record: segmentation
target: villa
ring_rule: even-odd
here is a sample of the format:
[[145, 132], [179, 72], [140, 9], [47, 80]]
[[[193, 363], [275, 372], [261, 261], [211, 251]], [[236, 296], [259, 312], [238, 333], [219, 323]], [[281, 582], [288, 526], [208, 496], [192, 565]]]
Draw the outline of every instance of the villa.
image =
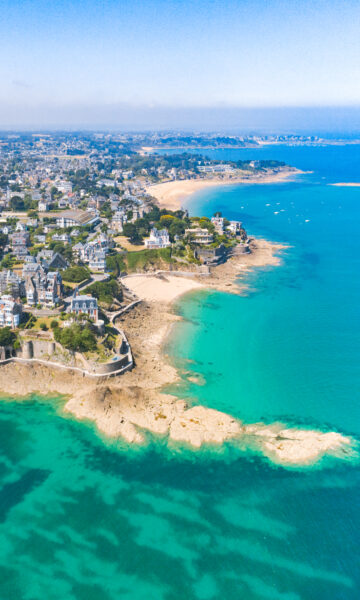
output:
[[0, 297], [0, 327], [10, 327], [13, 329], [19, 326], [21, 320], [22, 310], [22, 306], [21, 302], [16, 301], [12, 296], [8, 295], [4, 295]]
[[39, 267], [33, 275], [27, 277], [25, 286], [26, 290], [27, 303], [31, 306], [38, 304], [54, 307], [61, 299], [63, 295], [63, 290], [62, 279], [60, 273], [56, 271], [47, 273], [43, 267]]
[[150, 233], [149, 238], [145, 242], [145, 247], [148, 249], [157, 249], [166, 248], [171, 246], [171, 241], [170, 243], [169, 235], [166, 229], [159, 230], [155, 228], [153, 228]]
[[198, 227], [199, 228], [185, 229], [185, 236], [189, 238], [192, 241], [198, 244], [205, 245], [212, 243], [214, 238], [212, 234], [206, 228], [202, 228]]
[[11, 242], [13, 251], [16, 257], [20, 259], [24, 258], [28, 253], [28, 247], [30, 243], [30, 239], [29, 234], [25, 231], [15, 231], [11, 236]]
[[212, 216], [211, 221], [215, 228], [215, 231], [220, 235], [222, 235], [224, 232], [224, 218], [222, 217], [213, 217]]
[[88, 263], [91, 271], [100, 272], [105, 272], [106, 268], [106, 252], [102, 249], [98, 249], [93, 247], [93, 250], [89, 257]]
[[25, 296], [25, 289], [24, 280], [19, 277], [16, 273], [10, 270], [0, 271], [0, 294], [10, 294], [13, 298], [17, 298]]
[[45, 200], [40, 200], [38, 203], [38, 211], [41, 212], [48, 212], [50, 209], [50, 203]]
[[239, 221], [230, 221], [230, 223], [227, 228], [233, 235], [240, 235], [243, 230], [242, 223]]
[[82, 314], [86, 314], [96, 322], [98, 321], [98, 310], [97, 299], [90, 295], [79, 295], [76, 289], [73, 296], [71, 299], [70, 312], [78, 315]]

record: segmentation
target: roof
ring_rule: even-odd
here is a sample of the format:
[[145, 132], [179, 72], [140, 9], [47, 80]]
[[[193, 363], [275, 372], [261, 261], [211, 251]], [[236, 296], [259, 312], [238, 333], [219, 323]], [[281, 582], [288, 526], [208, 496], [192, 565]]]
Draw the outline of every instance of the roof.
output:
[[57, 216], [58, 219], [63, 218], [67, 219], [71, 219], [79, 223], [80, 224], [84, 224], [89, 223], [95, 219], [96, 215], [90, 213], [85, 211], [79, 211], [73, 210], [75, 211], [65, 211], [61, 213]]
[[72, 301], [96, 301], [98, 300], [94, 297], [90, 295], [78, 295], [72, 297]]

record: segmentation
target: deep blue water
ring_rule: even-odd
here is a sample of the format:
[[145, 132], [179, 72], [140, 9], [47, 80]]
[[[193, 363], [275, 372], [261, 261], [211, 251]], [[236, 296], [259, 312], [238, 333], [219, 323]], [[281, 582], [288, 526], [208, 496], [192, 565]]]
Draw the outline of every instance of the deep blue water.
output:
[[[360, 469], [358, 463], [327, 459], [315, 467], [296, 470], [277, 466], [255, 454], [241, 454], [230, 446], [219, 452], [168, 449], [163, 441], [155, 440], [142, 450], [130, 449], [101, 439], [91, 427], [62, 416], [60, 399], [48, 400], [35, 397], [25, 402], [3, 401], [0, 406], [1, 451], [0, 456], [0, 598], [22, 600], [54, 599], [81, 600], [146, 599], [183, 600], [194, 599], [358, 600], [360, 593]], [[176, 308], [184, 317], [168, 343], [168, 351], [178, 365], [203, 376], [206, 385], [194, 385], [186, 377], [176, 393], [231, 413], [248, 422], [281, 420], [290, 424], [334, 430], [360, 438], [359, 376], [359, 271], [359, 212], [360, 188], [338, 188], [326, 185], [331, 181], [359, 181], [360, 149], [356, 145], [324, 148], [272, 148], [217, 152], [220, 157], [277, 157], [312, 173], [293, 183], [262, 186], [231, 186], [203, 191], [191, 202], [191, 212], [211, 215], [216, 209], [243, 221], [249, 233], [292, 245], [282, 255], [283, 266], [257, 271], [248, 278], [252, 290], [244, 297], [202, 292], [184, 297]]]

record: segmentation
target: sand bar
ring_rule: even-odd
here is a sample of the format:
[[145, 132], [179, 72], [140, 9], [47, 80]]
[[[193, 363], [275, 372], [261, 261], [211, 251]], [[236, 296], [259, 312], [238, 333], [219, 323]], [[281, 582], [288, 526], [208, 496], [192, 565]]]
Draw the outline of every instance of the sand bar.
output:
[[331, 183], [327, 185], [329, 185], [337, 187], [360, 187], [360, 182], [339, 182], [337, 183]]

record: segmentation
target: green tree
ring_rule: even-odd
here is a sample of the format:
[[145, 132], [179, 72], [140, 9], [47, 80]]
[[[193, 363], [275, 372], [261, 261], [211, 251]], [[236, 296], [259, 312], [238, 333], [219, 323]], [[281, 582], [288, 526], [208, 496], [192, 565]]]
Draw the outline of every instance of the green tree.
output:
[[14, 195], [10, 200], [10, 207], [12, 211], [23, 211], [25, 210], [25, 206], [24, 201], [20, 196]]
[[75, 323], [68, 327], [62, 328], [57, 327], [53, 330], [55, 339], [62, 345], [69, 350], [74, 352], [77, 351], [83, 352], [96, 350], [96, 338], [91, 328], [91, 324], [85, 321], [85, 323]]
[[90, 271], [87, 267], [81, 266], [74, 266], [68, 268], [62, 272], [62, 276], [63, 280], [68, 282], [75, 283], [79, 283], [87, 279], [90, 275]]
[[123, 228], [123, 232], [126, 237], [133, 243], [137, 243], [141, 242], [142, 239], [135, 225], [131, 223], [126, 223]]
[[148, 220], [154, 222], [154, 221], [158, 221], [160, 217], [160, 209], [155, 205], [153, 205], [152, 209], [148, 212], [146, 216], [147, 216]]
[[49, 248], [55, 252], [60, 254], [66, 259], [70, 261], [72, 260], [72, 250], [70, 245], [66, 245], [66, 246], [61, 242], [54, 241], [50, 241]]
[[173, 240], [176, 235], [182, 236], [185, 232], [185, 224], [182, 220], [178, 219], [175, 219], [171, 224], [169, 228], [169, 234], [172, 240]]
[[1, 232], [0, 233], [0, 248], [3, 249], [6, 245], [8, 242], [8, 236], [5, 234]]
[[1, 268], [6, 269], [8, 269], [12, 267], [13, 263], [13, 255], [11, 254], [6, 254], [0, 264]]
[[101, 302], [108, 304], [112, 304], [114, 299], [121, 301], [123, 300], [123, 292], [122, 287], [120, 283], [114, 279], [109, 281], [95, 282], [85, 289], [85, 292], [90, 294], [95, 297]]
[[5, 327], [0, 329], [0, 346], [13, 346], [16, 340], [16, 334], [12, 331], [11, 331], [10, 327]]
[[176, 218], [175, 216], [171, 215], [162, 215], [160, 218], [160, 223], [161, 227], [169, 228]]

